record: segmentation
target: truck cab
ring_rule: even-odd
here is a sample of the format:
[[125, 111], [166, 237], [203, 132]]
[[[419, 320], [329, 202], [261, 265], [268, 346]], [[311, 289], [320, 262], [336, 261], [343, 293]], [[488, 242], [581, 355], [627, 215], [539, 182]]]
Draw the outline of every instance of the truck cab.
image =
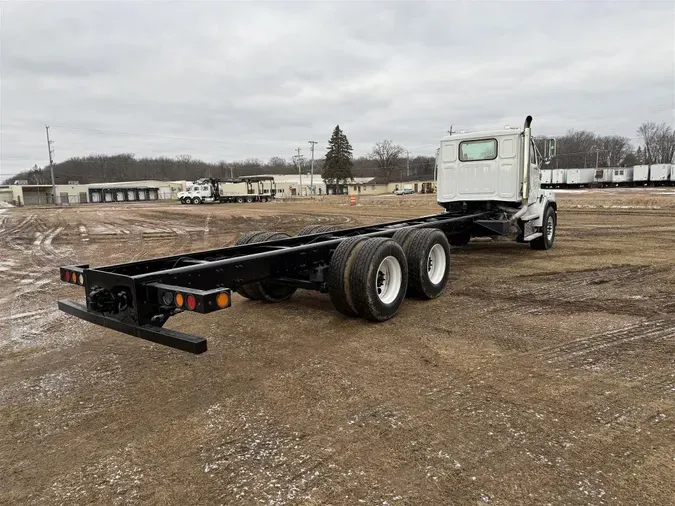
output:
[[552, 244], [555, 227], [557, 207], [554, 191], [542, 190], [540, 180], [541, 166], [555, 156], [555, 139], [546, 140], [546, 157], [541, 154], [533, 141], [530, 127], [532, 118], [528, 115], [523, 126], [475, 132], [462, 132], [446, 136], [441, 140], [437, 160], [437, 203], [449, 212], [457, 213], [482, 211], [492, 213], [490, 223], [480, 223], [469, 235], [504, 235], [513, 225], [519, 229], [518, 238], [521, 242], [529, 242], [548, 238], [546, 250]]
[[207, 180], [199, 180], [187, 185], [186, 191], [178, 193], [178, 199], [185, 204], [197, 204], [214, 202], [216, 193], [213, 184]]

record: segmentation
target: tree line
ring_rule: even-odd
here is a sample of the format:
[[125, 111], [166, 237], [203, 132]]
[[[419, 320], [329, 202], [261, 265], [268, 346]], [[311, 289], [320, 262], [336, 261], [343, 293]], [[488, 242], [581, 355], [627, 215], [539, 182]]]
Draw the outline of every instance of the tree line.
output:
[[[557, 155], [549, 167], [562, 169], [573, 168], [598, 167], [631, 167], [635, 165], [646, 165], [662, 163], [673, 163], [675, 159], [675, 132], [671, 126], [664, 123], [658, 124], [651, 122], [642, 124], [637, 130], [637, 137], [641, 144], [634, 148], [629, 138], [620, 136], [602, 136], [586, 130], [575, 131], [571, 130], [564, 135], [556, 137]], [[544, 138], [537, 138], [535, 141], [540, 152], [543, 153]]]
[[[256, 158], [234, 161], [205, 162], [188, 154], [171, 157], [138, 157], [130, 153], [117, 154], [93, 154], [82, 157], [74, 157], [53, 165], [56, 184], [66, 184], [70, 181], [77, 181], [82, 184], [142, 180], [193, 180], [205, 177], [230, 178], [262, 174], [283, 175], [309, 172], [309, 162], [297, 156], [290, 160], [276, 156], [264, 161]], [[557, 138], [557, 156], [549, 167], [560, 168], [631, 166], [640, 164], [673, 163], [675, 155], [675, 133], [670, 125], [647, 122], [638, 127], [637, 136], [641, 144], [635, 149], [627, 137], [598, 135], [587, 130], [571, 131]], [[409, 156], [409, 152], [401, 145], [387, 139], [377, 142], [366, 156], [354, 157], [351, 145], [344, 131], [337, 124], [330, 138], [325, 158], [316, 160], [314, 170], [329, 184], [342, 184], [355, 177], [375, 177], [384, 182], [418, 178], [431, 178], [434, 172], [435, 156]], [[11, 184], [16, 180], [27, 180], [29, 184], [51, 184], [49, 168], [35, 166], [5, 180], [4, 184]], [[544, 138], [535, 138], [538, 148], [543, 153]]]
[[[212, 163], [204, 161], [187, 154], [174, 157], [137, 157], [132, 153], [114, 154], [94, 154], [82, 157], [76, 157], [54, 164], [54, 178], [56, 184], [66, 184], [70, 181], [77, 181], [81, 184], [143, 180], [186, 180], [190, 181], [206, 177], [211, 177], [224, 179], [263, 174], [279, 175], [298, 174], [298, 165], [304, 175], [310, 171], [310, 162], [306, 160], [290, 160], [280, 157], [273, 157], [266, 161], [255, 158], [228, 162], [222, 161]], [[42, 167], [35, 166], [6, 179], [3, 184], [12, 184], [16, 181], [24, 180], [31, 184], [51, 184], [51, 176], [48, 166]], [[357, 177], [377, 177], [383, 175], [377, 166], [368, 155], [349, 159], [351, 163], [348, 178]], [[411, 156], [409, 162], [410, 178], [432, 177], [434, 168], [435, 158], [431, 156]], [[322, 174], [325, 159], [317, 159], [314, 163], [314, 174]], [[407, 179], [407, 171], [395, 174]]]

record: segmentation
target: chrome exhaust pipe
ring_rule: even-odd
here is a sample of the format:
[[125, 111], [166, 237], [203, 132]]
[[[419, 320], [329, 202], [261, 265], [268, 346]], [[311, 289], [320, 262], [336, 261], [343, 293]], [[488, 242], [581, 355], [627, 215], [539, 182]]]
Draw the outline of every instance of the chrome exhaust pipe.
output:
[[530, 171], [530, 153], [531, 131], [531, 127], [532, 117], [528, 115], [525, 120], [523, 136], [524, 140], [523, 165], [522, 199], [523, 205], [527, 207], [529, 193]]

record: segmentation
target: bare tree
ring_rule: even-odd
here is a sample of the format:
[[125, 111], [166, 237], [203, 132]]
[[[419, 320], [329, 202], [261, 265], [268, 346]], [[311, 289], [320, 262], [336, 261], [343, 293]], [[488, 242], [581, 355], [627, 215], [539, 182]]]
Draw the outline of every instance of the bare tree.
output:
[[369, 159], [376, 163], [380, 172], [387, 182], [389, 180], [391, 175], [399, 166], [403, 157], [404, 149], [402, 146], [394, 144], [391, 140], [386, 139], [376, 143], [369, 156]]
[[675, 133], [670, 125], [665, 123], [657, 124], [653, 122], [645, 122], [637, 129], [637, 134], [644, 144], [643, 154], [644, 158], [644, 163], [648, 164], [665, 163], [671, 163], [675, 155]]
[[189, 177], [190, 167], [192, 163], [192, 156], [188, 154], [184, 154], [176, 156], [176, 160], [182, 168], [183, 175], [187, 180]]

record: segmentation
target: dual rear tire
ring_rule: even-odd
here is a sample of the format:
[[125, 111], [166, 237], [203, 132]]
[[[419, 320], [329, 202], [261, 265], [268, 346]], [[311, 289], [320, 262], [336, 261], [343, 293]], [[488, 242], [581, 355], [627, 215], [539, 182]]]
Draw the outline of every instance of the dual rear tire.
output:
[[[263, 281], [245, 284], [236, 287], [236, 291], [244, 297], [253, 300], [260, 300], [268, 302], [280, 302], [288, 299], [295, 293], [296, 288], [281, 284], [272, 280], [263, 280]], [[245, 233], [235, 242], [234, 246], [278, 240], [291, 237], [285, 233], [253, 231]]]
[[446, 237], [441, 231], [429, 229], [403, 229], [395, 233], [393, 239], [353, 237], [340, 242], [334, 253], [328, 270], [327, 287], [333, 305], [340, 312], [348, 316], [360, 316], [372, 321], [386, 321], [395, 315], [406, 295], [426, 299], [438, 297], [443, 291], [447, 283], [450, 268], [449, 245]]

